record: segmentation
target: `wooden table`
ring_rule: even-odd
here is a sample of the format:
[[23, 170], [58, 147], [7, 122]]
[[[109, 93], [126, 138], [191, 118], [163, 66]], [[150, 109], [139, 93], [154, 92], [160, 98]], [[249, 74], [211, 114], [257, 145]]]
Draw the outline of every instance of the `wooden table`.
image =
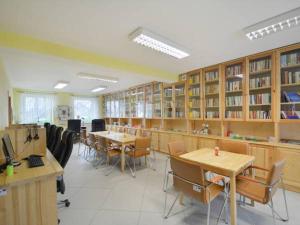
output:
[[124, 133], [115, 132], [109, 131], [103, 131], [99, 132], [88, 132], [95, 135], [96, 136], [100, 137], [105, 138], [113, 142], [121, 145], [121, 171], [123, 172], [125, 168], [125, 149], [126, 145], [135, 143], [136, 137], [136, 136]]
[[0, 174], [0, 188], [3, 192], [5, 189], [4, 195], [0, 196], [0, 225], [8, 225], [12, 224], [17, 225], [57, 225], [58, 216], [57, 215], [57, 191], [56, 182], [57, 176], [63, 175], [63, 169], [49, 151], [46, 156], [42, 158], [45, 165], [41, 167], [32, 168], [28, 168], [28, 162], [23, 160], [20, 166], [14, 168], [14, 176], [7, 177], [5, 172]]
[[252, 164], [254, 160], [254, 156], [233, 153], [224, 151], [220, 151], [218, 156], [214, 156], [214, 150], [210, 148], [204, 148], [199, 150], [198, 150], [181, 155], [180, 157], [189, 160], [199, 163], [203, 166], [203, 169], [214, 172], [218, 174], [226, 176], [230, 178], [230, 199], [231, 225], [236, 225], [237, 223], [236, 195], [236, 176], [246, 168]]

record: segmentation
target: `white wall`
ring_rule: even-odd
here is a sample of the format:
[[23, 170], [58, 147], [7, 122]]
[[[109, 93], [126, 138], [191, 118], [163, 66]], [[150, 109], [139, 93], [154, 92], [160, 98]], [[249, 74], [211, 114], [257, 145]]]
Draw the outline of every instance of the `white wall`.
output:
[[5, 69], [1, 59], [0, 57], [0, 130], [3, 130], [4, 128], [4, 127], [8, 126], [8, 99], [9, 93], [11, 90], [10, 84], [5, 72]]

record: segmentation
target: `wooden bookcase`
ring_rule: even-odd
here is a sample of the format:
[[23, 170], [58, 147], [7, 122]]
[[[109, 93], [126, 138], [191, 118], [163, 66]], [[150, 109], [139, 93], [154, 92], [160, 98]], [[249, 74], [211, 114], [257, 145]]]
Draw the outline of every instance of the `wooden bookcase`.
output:
[[162, 83], [158, 82], [154, 82], [153, 87], [153, 118], [158, 119], [162, 118]]
[[152, 118], [153, 118], [153, 83], [151, 83], [146, 85], [145, 86], [145, 118], [149, 119]]
[[163, 87], [163, 117], [167, 119], [174, 118], [174, 92], [173, 85], [169, 84], [165, 84]]
[[185, 102], [186, 94], [186, 83], [187, 82], [183, 81], [181, 82], [175, 83], [173, 87], [174, 93], [174, 108], [173, 110], [175, 114], [174, 113], [174, 118], [178, 118], [182, 119], [186, 118], [186, 100]]
[[137, 91], [136, 88], [134, 88], [130, 90], [130, 115], [131, 113], [130, 117], [132, 118], [136, 118], [137, 116], [137, 111], [136, 113], [137, 106], [136, 108], [137, 102], [137, 93], [136, 95]]
[[188, 118], [194, 120], [202, 119], [203, 118], [202, 113], [202, 87], [201, 89], [202, 81], [201, 70], [196, 70], [198, 71], [193, 71], [188, 74], [188, 83], [187, 81], [188, 92], [187, 96], [188, 96], [187, 100]]
[[130, 102], [131, 98], [131, 92], [130, 90], [126, 90], [125, 93], [125, 116], [126, 118], [130, 118], [131, 116], [131, 106]]
[[247, 79], [246, 86], [246, 104], [247, 108], [246, 113], [246, 120], [251, 121], [265, 122], [269, 122], [274, 121], [274, 107], [276, 95], [275, 90], [275, 55], [274, 51], [270, 51], [252, 56], [246, 58], [246, 75]]
[[221, 87], [222, 82], [221, 81], [221, 65], [218, 65], [209, 67], [203, 69], [203, 73], [204, 93], [204, 116], [205, 120], [221, 120], [221, 99], [222, 94]]
[[144, 118], [145, 102], [145, 95], [144, 86], [139, 86], [141, 87], [137, 87], [136, 98], [136, 117], [139, 118]]
[[225, 93], [223, 99], [224, 116], [224, 120], [231, 121], [243, 121], [245, 117], [245, 83], [246, 79], [245, 72], [245, 58], [236, 60], [223, 64], [223, 74], [224, 74], [223, 78], [224, 80], [222, 89]]

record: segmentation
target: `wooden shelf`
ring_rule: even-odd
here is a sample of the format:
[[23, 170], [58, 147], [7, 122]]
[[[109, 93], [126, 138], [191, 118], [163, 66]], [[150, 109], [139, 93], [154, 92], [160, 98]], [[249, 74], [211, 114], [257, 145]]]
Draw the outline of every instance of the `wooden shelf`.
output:
[[208, 96], [219, 95], [219, 92], [215, 93], [206, 93], [205, 96]]
[[267, 87], [263, 87], [253, 88], [249, 88], [249, 91], [253, 91], [262, 90], [270, 89], [273, 87], [269, 86]]
[[270, 104], [251, 104], [248, 106], [252, 107], [265, 106], [271, 106], [271, 102]]
[[265, 69], [267, 70], [262, 70], [253, 72], [249, 72], [249, 75], [257, 75], [262, 74], [269, 73], [273, 70], [269, 69]]
[[281, 67], [281, 69], [287, 69], [296, 68], [300, 68], [300, 64], [296, 64], [294, 65], [290, 65]]
[[230, 76], [226, 76], [226, 80], [239, 79], [243, 79], [244, 77], [244, 75], [242, 74], [236, 74], [238, 75]]
[[300, 104], [300, 102], [282, 102], [279, 104], [284, 105], [291, 105], [298, 104], [296, 105]]
[[224, 93], [242, 93], [244, 91], [242, 90], [236, 90], [232, 91], [227, 91]]
[[289, 87], [296, 86], [300, 86], [300, 83], [291, 83], [289, 84], [281, 84], [281, 87]]
[[215, 80], [205, 81], [206, 84], [217, 83], [219, 82], [219, 79]]

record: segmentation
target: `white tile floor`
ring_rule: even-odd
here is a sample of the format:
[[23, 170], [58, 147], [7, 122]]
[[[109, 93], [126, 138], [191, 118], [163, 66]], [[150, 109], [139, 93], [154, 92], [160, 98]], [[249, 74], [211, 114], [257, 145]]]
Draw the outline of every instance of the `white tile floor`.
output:
[[[80, 156], [77, 157], [78, 145], [75, 145], [70, 160], [66, 166], [64, 178], [66, 183], [66, 192], [63, 196], [59, 194], [58, 199], [70, 198], [71, 204], [69, 208], [59, 208], [59, 217], [61, 221], [60, 225], [159, 225], [163, 224], [174, 225], [181, 225], [206, 224], [206, 213], [207, 207], [198, 203], [191, 205], [189, 200], [185, 198], [185, 206], [176, 204], [169, 219], [163, 219], [163, 211], [165, 194], [162, 189], [164, 173], [165, 155], [157, 153], [156, 171], [146, 168], [139, 168], [135, 178], [132, 178], [128, 169], [123, 175], [117, 167], [109, 176], [104, 176], [105, 167], [95, 168]], [[248, 207], [238, 207], [238, 225], [264, 225], [273, 224], [270, 209], [266, 206], [256, 204], [256, 208]], [[287, 196], [290, 215], [289, 222], [276, 221], [278, 225], [300, 225], [300, 194], [291, 192], [287, 192]], [[212, 203], [212, 217], [211, 224], [215, 224], [218, 213], [220, 209], [223, 198], [221, 196]], [[282, 192], [278, 190], [274, 202], [279, 212], [283, 212], [283, 205]], [[171, 201], [175, 197], [171, 194], [169, 198], [168, 205], [170, 205]], [[222, 220], [220, 224], [225, 224]]]

